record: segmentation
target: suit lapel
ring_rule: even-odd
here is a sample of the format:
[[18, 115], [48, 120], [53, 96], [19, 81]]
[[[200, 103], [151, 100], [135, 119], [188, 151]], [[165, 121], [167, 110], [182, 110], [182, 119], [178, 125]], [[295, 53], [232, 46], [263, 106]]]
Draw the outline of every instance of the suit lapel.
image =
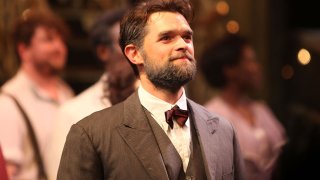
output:
[[195, 129], [198, 137], [204, 163], [207, 178], [210, 179], [214, 179], [216, 172], [217, 165], [216, 162], [218, 162], [218, 158], [216, 152], [217, 147], [215, 143], [208, 143], [208, 141], [219, 142], [219, 141], [215, 135], [219, 123], [219, 119], [206, 111], [200, 106], [192, 101], [188, 99], [188, 108], [190, 111], [191, 116], [194, 120]]
[[148, 173], [152, 179], [169, 179], [166, 170], [164, 163], [153, 133], [149, 124], [145, 113], [140, 103], [137, 92], [136, 92], [128, 98], [124, 103], [124, 122], [122, 126], [118, 127], [118, 131], [124, 140], [135, 154], [142, 164], [145, 169]]
[[144, 109], [152, 129], [158, 145], [169, 177], [169, 179], [185, 179], [185, 174], [183, 170], [183, 166], [182, 161], [179, 154], [164, 131], [152, 117], [150, 113], [145, 109]]

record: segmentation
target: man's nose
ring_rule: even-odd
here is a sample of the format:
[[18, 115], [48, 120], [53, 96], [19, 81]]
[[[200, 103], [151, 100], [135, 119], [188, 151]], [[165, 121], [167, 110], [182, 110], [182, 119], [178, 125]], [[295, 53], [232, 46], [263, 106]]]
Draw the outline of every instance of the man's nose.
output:
[[53, 41], [54, 47], [58, 49], [62, 49], [60, 48], [65, 49], [66, 47], [66, 45], [64, 41], [60, 38], [55, 38]]
[[183, 50], [181, 51], [186, 51], [188, 48], [188, 42], [186, 42], [186, 41], [183, 37], [179, 37], [176, 44], [177, 44], [176, 49], [179, 51]]

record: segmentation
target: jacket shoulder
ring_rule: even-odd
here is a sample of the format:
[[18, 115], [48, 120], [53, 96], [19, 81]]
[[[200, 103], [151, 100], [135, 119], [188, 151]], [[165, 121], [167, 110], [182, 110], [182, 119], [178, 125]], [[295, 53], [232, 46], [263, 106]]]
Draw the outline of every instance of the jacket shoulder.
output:
[[205, 107], [189, 99], [188, 98], [188, 103], [192, 110], [195, 116], [199, 116], [202, 119], [214, 119], [218, 120], [218, 125], [220, 130], [221, 128], [231, 132], [233, 134], [234, 129], [231, 123], [227, 119], [222, 116], [210, 111]]
[[76, 124], [82, 128], [90, 130], [90, 129], [95, 130], [101, 129], [106, 130], [105, 128], [113, 128], [121, 124], [123, 117], [124, 105], [123, 103], [119, 103], [119, 104], [109, 107], [93, 113], [82, 119], [78, 122]]

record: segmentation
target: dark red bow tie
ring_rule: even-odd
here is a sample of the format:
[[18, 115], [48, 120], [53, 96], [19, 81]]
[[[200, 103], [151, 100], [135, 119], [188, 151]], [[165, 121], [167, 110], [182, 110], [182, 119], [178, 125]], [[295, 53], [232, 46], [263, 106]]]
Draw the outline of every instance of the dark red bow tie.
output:
[[188, 112], [189, 111], [180, 109], [176, 104], [172, 109], [165, 112], [166, 121], [169, 125], [172, 130], [173, 126], [173, 120], [175, 120], [180, 127], [183, 127], [188, 118]]

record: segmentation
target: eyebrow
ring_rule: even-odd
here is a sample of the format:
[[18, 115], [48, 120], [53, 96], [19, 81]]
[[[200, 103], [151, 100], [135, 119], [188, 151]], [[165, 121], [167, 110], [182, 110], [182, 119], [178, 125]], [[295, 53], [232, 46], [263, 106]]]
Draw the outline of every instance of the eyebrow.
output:
[[[167, 35], [173, 34], [175, 31], [176, 30], [169, 30], [161, 32], [160, 31], [159, 37], [161, 37]], [[193, 35], [193, 31], [189, 29], [187, 30], [186, 30], [182, 33], [185, 33], [189, 35]]]

